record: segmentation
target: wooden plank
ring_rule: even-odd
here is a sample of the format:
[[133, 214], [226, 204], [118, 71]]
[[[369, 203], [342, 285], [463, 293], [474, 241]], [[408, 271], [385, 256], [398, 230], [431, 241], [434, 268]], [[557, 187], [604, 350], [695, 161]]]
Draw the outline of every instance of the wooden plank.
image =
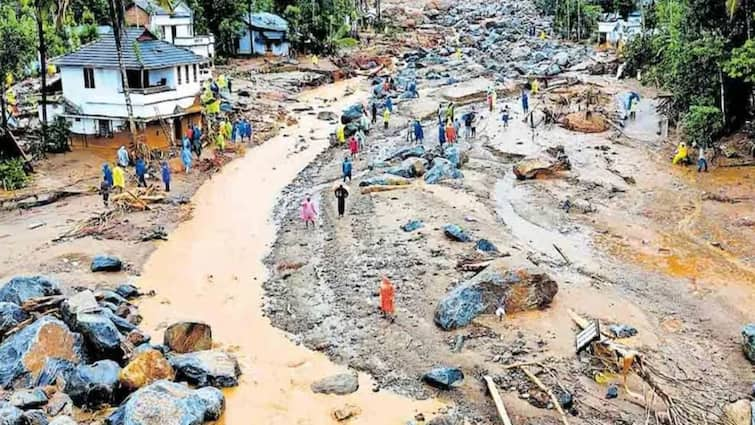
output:
[[536, 386], [548, 394], [554, 406], [560, 415], [563, 425], [569, 425], [567, 417], [558, 400], [550, 389], [545, 386], [540, 379], [529, 371], [525, 366], [518, 368], [523, 371]]
[[497, 409], [500, 417], [504, 425], [512, 425], [511, 419], [509, 417], [504, 404], [502, 400], [495, 384], [490, 376], [484, 376], [483, 378], [487, 385], [489, 391], [493, 399]]

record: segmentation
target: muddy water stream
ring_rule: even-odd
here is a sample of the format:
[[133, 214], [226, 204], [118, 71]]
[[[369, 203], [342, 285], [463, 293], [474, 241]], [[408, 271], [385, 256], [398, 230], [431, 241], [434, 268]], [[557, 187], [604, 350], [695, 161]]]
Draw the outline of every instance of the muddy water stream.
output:
[[[202, 186], [194, 197], [195, 210], [192, 219], [180, 225], [165, 243], [158, 248], [146, 265], [139, 283], [144, 290], [156, 290], [158, 295], [141, 303], [140, 309], [145, 319], [144, 327], [157, 341], [161, 341], [163, 329], [170, 323], [180, 320], [198, 320], [211, 324], [216, 344], [238, 355], [243, 371], [239, 387], [227, 391], [227, 410], [220, 422], [226, 424], [332, 424], [331, 412], [348, 404], [356, 405], [362, 412], [349, 423], [370, 424], [402, 424], [419, 412], [428, 414], [440, 407], [436, 401], [415, 402], [384, 391], [374, 393], [368, 376], [360, 375], [360, 391], [348, 396], [329, 396], [312, 394], [309, 386], [313, 381], [346, 370], [329, 361], [325, 356], [294, 344], [261, 313], [262, 287], [268, 271], [262, 261], [274, 240], [276, 229], [271, 217], [278, 193], [320, 152], [326, 148], [330, 124], [317, 120], [316, 115], [304, 113], [300, 116], [298, 125], [284, 129], [284, 134], [248, 151], [245, 157], [232, 163]], [[361, 100], [361, 92], [345, 96], [346, 87], [358, 87], [359, 81], [349, 80], [306, 92], [300, 100], [311, 105], [323, 105], [322, 98], [339, 98], [339, 102], [328, 104], [327, 109], [338, 113], [344, 105]], [[309, 140], [307, 149], [295, 153], [294, 146], [300, 135]]]

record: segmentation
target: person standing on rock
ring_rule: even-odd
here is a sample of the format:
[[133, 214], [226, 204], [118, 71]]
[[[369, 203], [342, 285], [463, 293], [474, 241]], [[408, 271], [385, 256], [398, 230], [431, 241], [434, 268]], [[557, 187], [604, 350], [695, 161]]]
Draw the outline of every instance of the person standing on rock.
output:
[[169, 167], [167, 161], [163, 161], [162, 164], [161, 168], [162, 180], [164, 184], [165, 192], [170, 192], [171, 172]]
[[345, 210], [345, 205], [346, 199], [349, 195], [348, 191], [341, 183], [335, 191], [335, 195], [337, 199], [338, 214], [339, 218], [343, 217]]
[[300, 209], [300, 217], [305, 224], [305, 227], [308, 228], [310, 223], [311, 223], [314, 229], [315, 225], [315, 221], [317, 214], [314, 204], [311, 200], [310, 196], [307, 196], [305, 200], [301, 202]]
[[384, 317], [389, 318], [392, 323], [395, 319], [394, 313], [395, 313], [394, 299], [395, 295], [395, 289], [391, 281], [387, 277], [383, 276], [381, 285], [380, 290], [380, 309]]
[[352, 179], [352, 163], [349, 158], [350, 157], [346, 156], [343, 161], [342, 164], [342, 174], [343, 182], [346, 182], [347, 177], [350, 183]]
[[420, 144], [424, 144], [424, 133], [423, 128], [419, 119], [415, 119], [413, 124], [413, 128], [415, 141], [416, 141]]

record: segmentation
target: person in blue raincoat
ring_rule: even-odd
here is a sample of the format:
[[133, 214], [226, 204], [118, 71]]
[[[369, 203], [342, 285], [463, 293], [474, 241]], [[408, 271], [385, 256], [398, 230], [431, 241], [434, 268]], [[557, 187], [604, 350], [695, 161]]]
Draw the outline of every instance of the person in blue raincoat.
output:
[[113, 178], [113, 174], [109, 164], [105, 163], [102, 167], [103, 177], [106, 182], [112, 187], [114, 182]]
[[191, 151], [188, 147], [184, 147], [182, 150], [181, 155], [181, 159], [183, 164], [185, 168], [185, 172], [188, 174], [190, 170], [192, 163], [192, 156]]
[[342, 164], [342, 176], [343, 182], [347, 182], [346, 181], [348, 177], [349, 182], [351, 182], [352, 176], [352, 163], [349, 158], [350, 157], [346, 156], [343, 161]]
[[248, 119], [244, 119], [244, 135], [245, 137], [249, 142], [253, 142], [253, 126], [249, 120]]
[[189, 139], [187, 136], [183, 136], [182, 139], [182, 148], [190, 148], [191, 146], [191, 144]]
[[199, 126], [195, 125], [193, 129], [193, 134], [192, 147], [198, 158], [201, 157], [202, 145], [201, 138], [202, 132]]
[[162, 180], [164, 184], [165, 190], [166, 192], [170, 192], [171, 172], [167, 162], [163, 160], [161, 168]]
[[443, 145], [444, 145], [446, 141], [445, 132], [445, 127], [441, 124], [438, 125], [438, 130], [439, 136], [438, 136], [440, 148], [441, 148], [441, 152], [443, 149]]
[[121, 146], [118, 151], [117, 154], [118, 164], [123, 167], [127, 167], [128, 166], [130, 161], [128, 153], [125, 147], [126, 146]]
[[414, 137], [417, 142], [421, 144], [423, 144], [424, 140], [424, 132], [421, 124], [419, 120], [415, 119], [413, 126], [414, 133]]
[[392, 100], [390, 96], [388, 96], [385, 101], [385, 108], [391, 113], [393, 113], [393, 104]]
[[138, 186], [143, 187], [147, 187], [145, 178], [146, 172], [146, 164], [143, 158], [140, 157], [136, 159], [135, 170], [137, 176], [138, 182]]

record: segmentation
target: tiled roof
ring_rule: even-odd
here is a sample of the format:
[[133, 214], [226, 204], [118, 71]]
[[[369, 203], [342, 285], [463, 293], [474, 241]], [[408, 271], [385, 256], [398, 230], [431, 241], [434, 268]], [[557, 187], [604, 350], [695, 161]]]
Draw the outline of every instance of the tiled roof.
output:
[[[129, 28], [125, 30], [127, 36], [122, 41], [124, 61], [125, 67], [129, 69], [159, 69], [179, 65], [199, 63], [206, 62], [206, 58], [196, 55], [190, 50], [178, 47], [165, 41], [160, 40], [150, 32], [142, 28]], [[59, 66], [83, 66], [99, 68], [117, 68], [118, 64], [113, 33], [109, 34], [102, 34], [98, 40], [83, 46], [78, 50], [70, 54], [53, 59], [52, 63]], [[134, 47], [138, 44], [138, 49]]]
[[244, 16], [244, 22], [256, 28], [265, 30], [285, 32], [288, 28], [288, 22], [279, 16], [269, 13], [261, 12], [259, 13], [252, 13]]
[[175, 4], [172, 11], [161, 6], [158, 2], [151, 0], [134, 0], [131, 4], [135, 5], [150, 14], [159, 15], [189, 16], [191, 16], [191, 10], [182, 1]]

